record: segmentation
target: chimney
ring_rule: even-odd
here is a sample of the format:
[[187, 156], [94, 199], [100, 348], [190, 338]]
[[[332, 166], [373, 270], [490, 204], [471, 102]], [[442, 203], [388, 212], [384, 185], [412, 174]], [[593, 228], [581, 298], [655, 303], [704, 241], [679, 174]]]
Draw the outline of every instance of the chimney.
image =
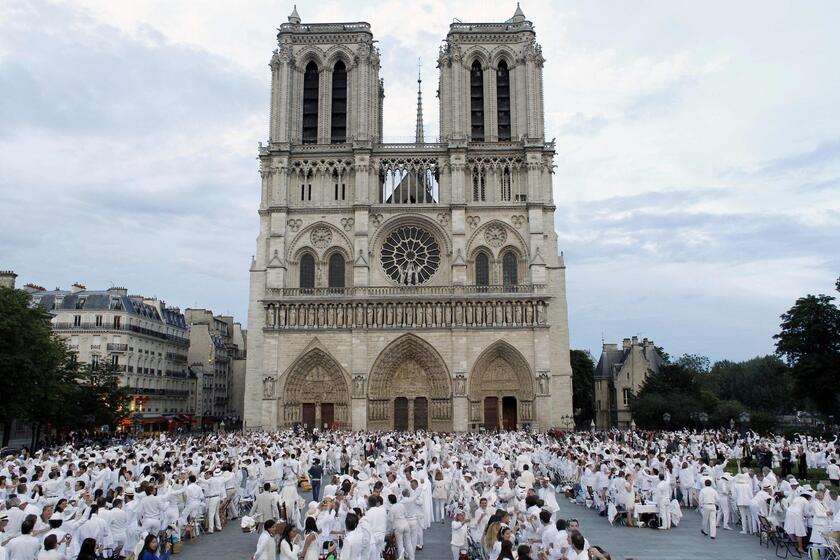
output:
[[643, 344], [644, 348], [654, 348], [654, 344], [652, 340], [649, 340], [646, 338], [643, 339]]
[[634, 346], [638, 345], [638, 338], [637, 336], [633, 336], [631, 340], [632, 340], [632, 345]]
[[3, 287], [11, 289], [15, 289], [15, 283], [17, 276], [17, 274], [10, 270], [0, 271], [0, 287]]
[[70, 292], [74, 294], [79, 292], [82, 291], [86, 290], [86, 287], [82, 284], [78, 282], [75, 283], [70, 286]]
[[630, 349], [631, 343], [631, 339], [629, 338], [624, 338], [623, 341], [622, 348], [623, 350], [627, 350]]
[[128, 293], [126, 288], [122, 287], [112, 287], [107, 290], [109, 294], [125, 297], [126, 297]]
[[612, 351], [616, 351], [617, 349], [617, 344], [613, 343], [604, 343], [602, 349], [603, 352]]
[[32, 294], [33, 293], [46, 291], [46, 289], [42, 286], [32, 283], [25, 284], [23, 289], [28, 293]]

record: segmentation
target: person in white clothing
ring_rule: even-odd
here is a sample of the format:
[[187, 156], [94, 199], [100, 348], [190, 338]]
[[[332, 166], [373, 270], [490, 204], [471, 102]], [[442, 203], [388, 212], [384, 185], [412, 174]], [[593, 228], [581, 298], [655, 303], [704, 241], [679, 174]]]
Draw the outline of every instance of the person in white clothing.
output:
[[276, 532], [276, 527], [274, 519], [269, 519], [264, 522], [264, 529], [259, 538], [257, 544], [257, 549], [251, 560], [275, 560], [276, 556], [276, 544], [274, 536]]
[[297, 528], [292, 524], [287, 524], [280, 539], [280, 545], [279, 549], [280, 553], [278, 560], [299, 560], [301, 546], [300, 545], [301, 538], [297, 531]]
[[390, 505], [388, 512], [388, 527], [394, 534], [399, 558], [406, 560], [413, 560], [414, 556], [410, 534], [410, 528], [408, 520], [406, 516], [406, 509], [404, 503], [397, 500], [397, 496], [389, 493], [388, 498]]
[[711, 539], [716, 539], [717, 517], [717, 511], [718, 495], [714, 488], [712, 488], [712, 483], [711, 479], [706, 479], [702, 490], [700, 491], [698, 499], [698, 505], [701, 509], [702, 519], [701, 532], [705, 535], [709, 535]]
[[469, 527], [465, 520], [465, 515], [463, 511], [458, 511], [452, 523], [452, 534], [450, 542], [453, 560], [458, 560], [461, 549], [466, 549], [467, 543], [467, 532]]

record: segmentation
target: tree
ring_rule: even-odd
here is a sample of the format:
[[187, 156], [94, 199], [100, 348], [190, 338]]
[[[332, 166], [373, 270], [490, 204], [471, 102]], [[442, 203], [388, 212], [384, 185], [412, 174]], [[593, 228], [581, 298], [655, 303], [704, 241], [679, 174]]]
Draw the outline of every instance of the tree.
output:
[[701, 358], [685, 355], [676, 362], [662, 365], [658, 372], [650, 373], [637, 395], [631, 396], [630, 407], [635, 422], [642, 428], [658, 428], [665, 427], [663, 416], [667, 411], [671, 416], [669, 424], [675, 426], [687, 426], [692, 424], [691, 412], [708, 411], [707, 407], [712, 403], [705, 402], [699, 378], [701, 372], [695, 367], [704, 363]]
[[37, 424], [42, 417], [44, 399], [49, 399], [61, 394], [60, 386], [70, 378], [74, 369], [72, 357], [65, 344], [52, 333], [49, 314], [42, 307], [32, 307], [29, 295], [24, 291], [0, 287], [0, 382], [2, 386], [0, 393], [0, 420], [3, 425], [3, 445], [7, 445], [12, 421], [17, 420]]
[[789, 367], [778, 356], [769, 355], [762, 357], [758, 357], [742, 362], [720, 361], [715, 363], [710, 372], [707, 385], [722, 401], [738, 401], [748, 408], [756, 410], [762, 410], [773, 415], [793, 412], [798, 402], [793, 397], [794, 383]]
[[120, 385], [120, 375], [116, 366], [110, 363], [100, 363], [95, 365], [87, 364], [81, 368], [79, 376], [77, 380], [78, 404], [80, 427], [97, 428], [105, 425], [114, 426], [128, 414], [130, 396], [127, 387]]
[[576, 413], [579, 409], [579, 414], [575, 414], [577, 424], [584, 426], [589, 424], [595, 417], [595, 411], [594, 402], [595, 398], [594, 377], [595, 364], [590, 352], [581, 350], [571, 350], [570, 358], [573, 375], [573, 408]]
[[811, 399], [820, 411], [827, 414], [836, 413], [840, 402], [838, 390], [840, 379], [840, 310], [833, 302], [835, 298], [825, 295], [809, 295], [798, 299], [792, 308], [782, 316], [781, 331], [775, 337], [777, 354], [783, 357], [791, 368], [798, 396]]

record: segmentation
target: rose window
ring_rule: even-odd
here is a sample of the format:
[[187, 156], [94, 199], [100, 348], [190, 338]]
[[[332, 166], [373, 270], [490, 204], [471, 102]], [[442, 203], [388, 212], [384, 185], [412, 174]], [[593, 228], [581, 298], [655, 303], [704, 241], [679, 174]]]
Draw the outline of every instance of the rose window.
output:
[[388, 235], [383, 245], [381, 255], [381, 263], [384, 270], [391, 280], [402, 285], [419, 285], [428, 281], [436, 272], [440, 263], [440, 249], [438, 243], [432, 235], [421, 228], [413, 226], [400, 227]]

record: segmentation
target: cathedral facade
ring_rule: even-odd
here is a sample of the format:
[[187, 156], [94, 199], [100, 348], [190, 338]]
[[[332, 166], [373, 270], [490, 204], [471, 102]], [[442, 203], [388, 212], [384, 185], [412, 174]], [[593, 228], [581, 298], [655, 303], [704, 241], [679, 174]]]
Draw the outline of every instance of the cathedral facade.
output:
[[544, 60], [531, 23], [518, 8], [512, 19], [499, 23], [452, 23], [439, 55], [440, 140], [425, 142], [419, 96], [415, 142], [386, 143], [383, 136], [384, 85], [378, 74], [380, 60], [369, 23], [304, 24], [295, 10], [278, 31], [278, 44], [270, 63], [272, 77], [269, 142], [259, 148], [261, 178], [260, 228], [250, 276], [245, 416], [246, 429], [277, 429], [298, 425], [360, 430], [412, 430], [457, 431], [524, 428], [543, 429], [560, 425], [573, 411], [564, 264], [557, 246], [552, 185], [554, 145], [544, 140], [542, 73]]

